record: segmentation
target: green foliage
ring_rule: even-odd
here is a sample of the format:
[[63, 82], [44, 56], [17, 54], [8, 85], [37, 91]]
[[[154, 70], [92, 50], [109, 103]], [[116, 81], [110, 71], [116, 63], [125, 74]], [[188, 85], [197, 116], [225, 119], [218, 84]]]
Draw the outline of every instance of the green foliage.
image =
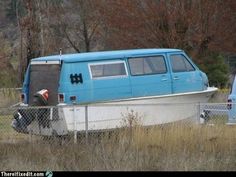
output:
[[229, 68], [227, 64], [225, 62], [225, 58], [221, 55], [214, 53], [209, 54], [209, 55], [202, 58], [202, 64], [201, 62], [200, 67], [207, 75], [209, 80], [209, 84], [212, 86], [216, 86], [220, 88], [225, 88], [228, 81]]

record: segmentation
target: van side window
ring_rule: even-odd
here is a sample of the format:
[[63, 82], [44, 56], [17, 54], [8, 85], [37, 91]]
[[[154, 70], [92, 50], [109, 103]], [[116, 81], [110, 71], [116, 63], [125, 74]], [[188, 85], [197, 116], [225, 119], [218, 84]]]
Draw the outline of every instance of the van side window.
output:
[[195, 69], [192, 65], [187, 59], [186, 57], [180, 54], [175, 54], [177, 55], [171, 55], [170, 58], [171, 63], [172, 67], [172, 71], [175, 72], [183, 72], [194, 71]]
[[162, 56], [155, 56], [151, 57], [147, 57], [133, 58], [128, 59], [129, 67], [130, 65], [131, 75], [142, 75], [153, 74], [157, 74], [166, 73], [167, 71], [167, 70], [164, 57]]
[[101, 63], [91, 64], [89, 65], [90, 69], [90, 72], [93, 79], [107, 77], [125, 76], [127, 76], [127, 72], [126, 70], [125, 63], [121, 61], [117, 62], [111, 62]]

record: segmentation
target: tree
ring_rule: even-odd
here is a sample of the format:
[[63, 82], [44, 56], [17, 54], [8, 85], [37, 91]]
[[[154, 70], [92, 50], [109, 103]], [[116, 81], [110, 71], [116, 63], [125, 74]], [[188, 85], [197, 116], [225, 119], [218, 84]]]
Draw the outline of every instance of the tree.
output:
[[223, 56], [216, 53], [208, 53], [208, 55], [203, 58], [204, 60], [204, 64], [199, 65], [201, 69], [203, 69], [206, 73], [208, 77], [210, 86], [211, 85], [213, 85], [219, 88], [223, 88], [227, 86], [229, 70], [228, 66], [225, 62], [225, 60]]
[[[0, 87], [9, 87], [16, 86], [15, 82], [16, 78], [16, 72], [15, 72], [13, 67], [10, 61], [12, 49], [10, 43], [4, 38], [4, 34], [0, 32], [0, 41], [1, 45], [0, 52], [0, 71]], [[11, 73], [10, 75], [8, 74]]]
[[[50, 30], [49, 25], [50, 19], [47, 17], [50, 17], [50, 8], [55, 5], [55, 0], [48, 1], [46, 0], [35, 1], [29, 0], [12, 0], [7, 3], [6, 13], [9, 20], [18, 27], [18, 32], [19, 36], [18, 38], [20, 42], [18, 50], [19, 64], [19, 82], [22, 83], [25, 71], [31, 59], [44, 55], [52, 53], [54, 51], [51, 46], [55, 46], [54, 40], [49, 40], [45, 41], [45, 38], [50, 39], [55, 36], [50, 34]], [[57, 4], [60, 3], [60, 0], [57, 0]]]
[[[109, 24], [110, 34], [110, 43], [116, 47], [120, 46], [124, 48], [150, 47], [179, 48], [186, 50], [194, 54], [203, 53], [208, 50], [217, 51], [223, 51], [236, 52], [234, 45], [234, 40], [230, 40], [230, 38], [235, 37], [235, 9], [232, 1], [226, 1], [218, 0], [214, 1], [208, 0], [158, 0], [151, 0], [145, 1], [137, 0], [133, 1], [117, 0], [117, 1], [108, 1], [104, 7], [106, 23]], [[113, 40], [117, 42], [112, 42]]]
[[[19, 50], [17, 54], [20, 62], [19, 69], [23, 79], [23, 74], [28, 64], [31, 59], [39, 56], [59, 53], [60, 47], [63, 52], [85, 52], [97, 50], [108, 50], [138, 48], [179, 48], [185, 50], [199, 65], [203, 65], [207, 63], [206, 58], [212, 53], [225, 56], [236, 52], [236, 34], [236, 2], [231, 0], [148, 0], [144, 1], [140, 0], [79, 0], [41, 0], [37, 1], [27, 0], [0, 0], [2, 10], [7, 5], [7, 11], [10, 23], [14, 23], [18, 28], [16, 39], [12, 37], [8, 38], [13, 41], [20, 41], [18, 46]], [[213, 58], [216, 63], [221, 61]], [[5, 34], [10, 33], [6, 29]], [[0, 21], [1, 25], [5, 21]]]
[[12, 1], [8, 1], [8, 5], [6, 9], [6, 13], [9, 20], [10, 19], [18, 28], [20, 42], [19, 57], [19, 78], [20, 82], [22, 82], [24, 74], [29, 63], [31, 59], [40, 56], [39, 38], [38, 34], [40, 29], [38, 27], [38, 23], [37, 16], [35, 12], [36, 11], [35, 2], [37, 1], [25, 0], [10, 0]]
[[[236, 17], [235, 13], [236, 9], [235, 2], [228, 0], [227, 1], [217, 0], [213, 1], [209, 0], [157, 0], [159, 1], [153, 0], [143, 1], [139, 0], [133, 1], [118, 0], [116, 1], [109, 1], [104, 9], [106, 22], [109, 27], [109, 34], [108, 45], [112, 48], [120, 49], [121, 48], [179, 48], [185, 50], [193, 59], [197, 63], [202, 66], [204, 65], [207, 67], [202, 67], [204, 71], [210, 74], [210, 83], [216, 84], [215, 78], [218, 78], [221, 84], [217, 83], [217, 85], [224, 85], [227, 80], [227, 70], [221, 68], [219, 72], [214, 72], [218, 77], [213, 77], [211, 72], [213, 69], [207, 64], [209, 58], [214, 61], [216, 66], [220, 67], [221, 63], [225, 67], [221, 60], [219, 60], [214, 56], [221, 54], [226, 55], [229, 53], [236, 52], [235, 42], [234, 38], [236, 38], [236, 25], [235, 21]], [[213, 57], [212, 53], [216, 53]], [[219, 78], [221, 74], [223, 78]]]
[[101, 36], [101, 32], [100, 34], [102, 23], [102, 19], [99, 15], [98, 9], [100, 5], [99, 1], [95, 0], [70, 0], [72, 1], [65, 2], [61, 4], [61, 8], [57, 12], [58, 17], [57, 20], [58, 24], [55, 26], [59, 26], [60, 30], [60, 36], [66, 39], [72, 48], [77, 52], [88, 52], [92, 50], [96, 50], [96, 48], [99, 48], [99, 39]]

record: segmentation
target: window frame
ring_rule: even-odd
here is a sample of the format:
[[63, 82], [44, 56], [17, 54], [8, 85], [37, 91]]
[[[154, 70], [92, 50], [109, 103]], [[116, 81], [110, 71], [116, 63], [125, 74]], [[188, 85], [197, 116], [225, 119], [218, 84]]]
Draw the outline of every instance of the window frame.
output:
[[[160, 55], [141, 56], [133, 57], [129, 57], [127, 60], [129, 66], [130, 74], [130, 75], [135, 77], [136, 76], [140, 76], [153, 75], [164, 74], [168, 73], [168, 70], [167, 61], [165, 57], [165, 56], [160, 54]], [[164, 62], [165, 68], [165, 72], [156, 72], [150, 73], [136, 74], [132, 74], [132, 69], [129, 61], [133, 59], [137, 59], [142, 58], [144, 62], [145, 57], [146, 58], [150, 58], [149, 57], [151, 58], [156, 57], [162, 57], [162, 58]]]
[[[196, 71], [196, 69], [194, 65], [192, 63], [188, 58], [189, 57], [184, 56], [186, 55], [180, 54], [170, 54], [170, 62], [171, 70], [173, 73], [186, 72], [191, 72]], [[184, 70], [179, 71], [175, 71], [173, 68], [172, 60], [172, 56], [177, 56], [175, 55], [182, 56], [184, 59], [185, 68], [187, 69], [186, 62], [186, 61], [192, 66], [193, 70], [185, 70], [183, 71]]]
[[[119, 78], [128, 77], [128, 73], [127, 66], [125, 61], [104, 61], [100, 62], [88, 63], [88, 65], [90, 77], [93, 80], [108, 79]], [[121, 75], [109, 76], [102, 76], [94, 77], [92, 71], [91, 66], [105, 65], [109, 65], [110, 64], [124, 64], [125, 71], [125, 75]]]

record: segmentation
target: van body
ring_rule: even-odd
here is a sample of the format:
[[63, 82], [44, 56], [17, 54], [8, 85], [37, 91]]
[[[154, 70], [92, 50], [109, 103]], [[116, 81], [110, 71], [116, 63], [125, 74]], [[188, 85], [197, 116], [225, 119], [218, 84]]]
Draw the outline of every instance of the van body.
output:
[[232, 85], [230, 95], [228, 97], [228, 103], [227, 107], [228, 111], [228, 122], [229, 124], [233, 123], [231, 124], [236, 124], [236, 76], [234, 76], [233, 84]]
[[[32, 59], [25, 75], [25, 79], [23, 84], [22, 101], [21, 107], [12, 123], [13, 128], [19, 132], [29, 132], [40, 135], [64, 135], [71, 131], [87, 131], [114, 129], [121, 126], [123, 120], [122, 116], [126, 113], [128, 109], [143, 116], [141, 121], [143, 126], [147, 126], [168, 123], [197, 116], [196, 109], [196, 103], [207, 102], [211, 95], [216, 92], [217, 88], [209, 87], [207, 75], [200, 70], [183, 50], [175, 49], [134, 49], [130, 50], [108, 51], [58, 55], [43, 57]], [[37, 105], [36, 103], [42, 103], [50, 107], [39, 111], [40, 108], [31, 109]], [[35, 102], [35, 96], [41, 99], [47, 98], [47, 100]]]
[[48, 105], [56, 105], [61, 103], [70, 104], [84, 104], [98, 102], [124, 99], [137, 97], [162, 95], [206, 90], [208, 86], [208, 80], [206, 74], [201, 71], [186, 54], [184, 51], [177, 49], [138, 49], [132, 50], [111, 51], [74, 54], [59, 55], [43, 57], [32, 59], [26, 73], [23, 85], [23, 104], [32, 105], [33, 99], [33, 95], [38, 91], [42, 89], [48, 89], [49, 93], [49, 98]]

